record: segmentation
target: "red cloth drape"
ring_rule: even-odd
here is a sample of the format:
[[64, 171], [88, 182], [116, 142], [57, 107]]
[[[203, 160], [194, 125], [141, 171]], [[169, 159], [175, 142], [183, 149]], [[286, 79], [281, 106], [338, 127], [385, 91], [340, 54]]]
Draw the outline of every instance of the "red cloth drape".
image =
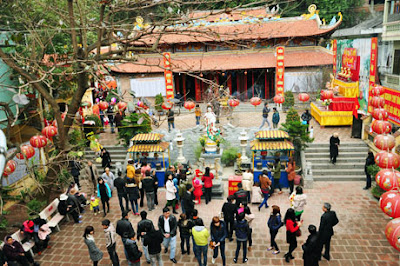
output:
[[334, 97], [332, 100], [332, 102], [329, 107], [329, 110], [334, 111], [353, 111], [355, 106], [355, 102], [356, 98], [338, 97]]

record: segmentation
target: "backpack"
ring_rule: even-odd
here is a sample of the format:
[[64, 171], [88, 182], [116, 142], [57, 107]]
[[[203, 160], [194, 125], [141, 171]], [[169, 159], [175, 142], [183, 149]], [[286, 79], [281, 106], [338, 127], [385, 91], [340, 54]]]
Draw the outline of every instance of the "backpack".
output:
[[182, 199], [184, 195], [186, 192], [186, 182], [182, 182], [179, 186], [178, 193], [180, 198]]

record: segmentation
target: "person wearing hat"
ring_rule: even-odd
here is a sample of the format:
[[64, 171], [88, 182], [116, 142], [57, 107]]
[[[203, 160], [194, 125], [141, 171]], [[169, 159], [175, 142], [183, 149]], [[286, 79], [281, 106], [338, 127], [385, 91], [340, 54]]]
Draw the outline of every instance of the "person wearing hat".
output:
[[333, 228], [339, 221], [334, 211], [331, 211], [331, 204], [329, 203], [324, 203], [322, 209], [324, 213], [321, 217], [320, 225], [319, 230], [319, 235], [321, 246], [320, 244], [320, 249], [319, 256], [322, 252], [322, 250], [325, 245], [325, 251], [323, 256], [326, 260], [330, 261], [330, 244], [331, 238], [334, 234]]
[[168, 248], [170, 248], [171, 249], [170, 254], [170, 259], [173, 263], [177, 263], [175, 257], [176, 245], [177, 223], [175, 216], [171, 215], [170, 216], [170, 211], [168, 207], [163, 208], [163, 215], [160, 216], [158, 220], [158, 225], [159, 229], [163, 235], [164, 236], [163, 245], [165, 248], [164, 253], [168, 253]]
[[83, 222], [78, 219], [82, 217], [79, 215], [79, 211], [78, 207], [73, 199], [72, 199], [65, 194], [61, 194], [59, 200], [60, 198], [60, 201], [57, 208], [59, 213], [64, 216], [68, 214], [70, 214], [73, 218], [75, 222], [75, 223], [79, 223]]
[[122, 219], [117, 222], [116, 231], [116, 232], [122, 239], [124, 242], [124, 239], [129, 237], [129, 235], [131, 235], [135, 233], [131, 223], [130, 223], [128, 215], [129, 215], [129, 210], [125, 210], [122, 214]]
[[116, 252], [116, 231], [113, 225], [110, 221], [110, 220], [107, 219], [102, 221], [102, 225], [106, 239], [106, 247], [108, 252], [113, 266], [119, 266], [119, 260], [118, 255]]

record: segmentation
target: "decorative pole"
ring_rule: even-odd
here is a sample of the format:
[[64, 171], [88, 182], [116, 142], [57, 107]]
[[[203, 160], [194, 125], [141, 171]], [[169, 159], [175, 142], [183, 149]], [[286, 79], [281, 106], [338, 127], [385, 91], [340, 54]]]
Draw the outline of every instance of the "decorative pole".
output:
[[240, 141], [240, 146], [242, 150], [241, 153], [241, 157], [242, 163], [249, 163], [250, 161], [246, 154], [247, 143], [248, 139], [246, 131], [243, 130], [240, 134], [239, 138], [238, 138]]
[[182, 133], [178, 132], [180, 133], [177, 133], [175, 140], [177, 144], [178, 150], [178, 155], [177, 162], [181, 163], [185, 163], [186, 162], [186, 158], [183, 155], [183, 144], [185, 139], [182, 135]]

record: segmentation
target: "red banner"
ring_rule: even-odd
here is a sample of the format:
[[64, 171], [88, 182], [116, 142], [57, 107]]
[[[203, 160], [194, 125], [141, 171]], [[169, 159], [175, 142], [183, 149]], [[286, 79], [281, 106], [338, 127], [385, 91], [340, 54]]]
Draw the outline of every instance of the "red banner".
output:
[[281, 94], [283, 95], [284, 93], [284, 47], [277, 47], [276, 50], [276, 59], [277, 63], [276, 68], [276, 95]]
[[393, 123], [397, 125], [400, 125], [400, 91], [399, 91], [385, 87], [384, 86], [385, 91], [383, 95], [383, 96], [385, 100], [385, 104], [384, 108], [388, 113], [388, 120]]
[[342, 66], [348, 68], [352, 70], [356, 70], [357, 66], [357, 52], [356, 48], [345, 48], [344, 51], [342, 59]]
[[171, 70], [170, 55], [170, 53], [165, 53], [163, 54], [164, 60], [164, 66], [165, 70], [164, 72], [166, 88], [166, 95], [167, 99], [174, 98], [174, 91], [173, 78], [173, 74]]
[[335, 39], [334, 38], [332, 46], [333, 45], [332, 49], [333, 47], [333, 72], [334, 76], [336, 76], [337, 58], [337, 40]]
[[373, 108], [370, 104], [372, 96], [371, 94], [371, 90], [374, 86], [376, 81], [376, 73], [378, 50], [378, 43], [377, 45], [378, 40], [377, 37], [373, 37], [375, 38], [371, 38], [371, 48], [370, 67], [370, 73], [369, 84], [368, 103], [368, 112], [372, 112], [373, 110]]

